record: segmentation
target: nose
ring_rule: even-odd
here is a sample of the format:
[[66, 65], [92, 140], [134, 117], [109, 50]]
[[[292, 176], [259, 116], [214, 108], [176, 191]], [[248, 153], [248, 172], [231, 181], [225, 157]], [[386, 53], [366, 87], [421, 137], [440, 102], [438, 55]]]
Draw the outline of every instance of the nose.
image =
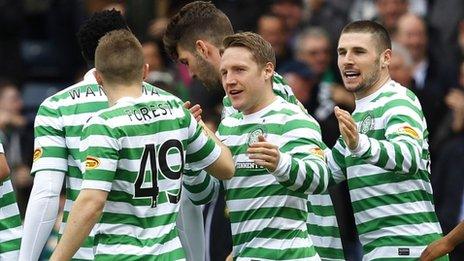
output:
[[224, 76], [224, 83], [227, 85], [234, 85], [236, 82], [236, 80], [234, 76], [232, 75], [234, 74], [228, 73]]
[[347, 52], [343, 57], [342, 55], [342, 63], [345, 64], [352, 64], [354, 63], [353, 58], [353, 56], [351, 52]]

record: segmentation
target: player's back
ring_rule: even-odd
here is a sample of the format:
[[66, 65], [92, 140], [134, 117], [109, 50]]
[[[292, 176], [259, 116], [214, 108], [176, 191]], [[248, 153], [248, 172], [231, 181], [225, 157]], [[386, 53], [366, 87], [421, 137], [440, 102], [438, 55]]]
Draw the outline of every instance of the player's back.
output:
[[[90, 119], [83, 131], [81, 151], [86, 157], [86, 169], [84, 175], [83, 188], [97, 188], [109, 191], [104, 211], [98, 225], [95, 240], [95, 259], [108, 257], [155, 258], [173, 260], [183, 258], [184, 254], [177, 234], [176, 223], [181, 187], [181, 176], [185, 163], [190, 156], [187, 151], [192, 138], [192, 118], [187, 110], [183, 108], [177, 98], [166, 93], [155, 98], [146, 96], [136, 98], [124, 97], [113, 106], [100, 112]], [[101, 140], [104, 145], [96, 144], [94, 140]]]
[[[91, 70], [86, 73], [83, 80], [49, 97], [41, 104], [36, 117], [34, 130], [35, 132], [35, 142], [34, 161], [31, 173], [34, 174], [39, 171], [59, 170], [65, 173], [66, 193], [66, 200], [64, 208], [63, 222], [60, 228], [60, 235], [64, 232], [67, 219], [73, 203], [76, 199], [81, 188], [82, 180], [82, 174], [80, 170], [81, 158], [79, 150], [80, 138], [84, 124], [88, 121], [91, 116], [97, 112], [108, 107], [108, 101], [106, 96], [101, 88], [97, 83], [93, 74], [95, 70]], [[86, 239], [82, 247], [74, 257], [80, 259], [93, 259], [93, 231], [88, 239]], [[144, 83], [142, 89], [144, 95], [155, 96], [159, 95], [160, 90], [150, 85]]]

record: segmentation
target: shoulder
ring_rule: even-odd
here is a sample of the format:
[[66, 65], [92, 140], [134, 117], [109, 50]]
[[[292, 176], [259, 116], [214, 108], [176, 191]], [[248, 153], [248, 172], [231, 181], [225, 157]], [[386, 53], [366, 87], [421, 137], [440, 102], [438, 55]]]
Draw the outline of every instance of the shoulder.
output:
[[151, 96], [160, 98], [162, 100], [168, 101], [172, 101], [178, 104], [183, 104], [183, 101], [179, 98], [173, 94], [167, 91], [155, 86], [145, 82], [143, 82], [142, 89], [143, 94], [147, 96]]

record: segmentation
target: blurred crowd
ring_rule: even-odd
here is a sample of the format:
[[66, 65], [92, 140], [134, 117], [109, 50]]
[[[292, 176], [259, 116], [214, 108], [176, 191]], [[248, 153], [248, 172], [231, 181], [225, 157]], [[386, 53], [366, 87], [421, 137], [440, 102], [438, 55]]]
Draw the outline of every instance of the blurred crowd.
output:
[[[211, 1], [228, 15], [236, 31], [255, 31], [271, 43], [276, 53], [278, 71], [288, 82], [298, 99], [320, 123], [324, 142], [331, 148], [339, 136], [338, 125], [332, 109], [337, 105], [350, 111], [354, 110], [354, 97], [343, 88], [336, 64], [337, 57], [336, 46], [341, 29], [350, 21], [362, 19], [376, 20], [387, 28], [393, 40], [393, 55], [390, 70], [392, 79], [411, 89], [419, 97], [428, 124], [432, 178], [437, 213], [445, 233], [449, 232], [464, 216], [464, 0], [231, 0]], [[81, 23], [95, 11], [115, 8], [124, 14], [133, 33], [141, 40], [146, 61], [150, 66], [150, 72], [146, 81], [171, 92], [182, 99], [201, 104], [203, 109], [203, 119], [212, 127], [219, 124], [223, 91], [204, 89], [197, 80], [190, 77], [184, 65], [174, 63], [168, 59], [161, 40], [169, 17], [190, 0], [146, 0], [122, 1], [100, 0], [51, 0], [43, 1], [21, 0], [0, 0], [0, 112], [0, 135], [12, 172], [12, 180], [17, 193], [20, 212], [24, 214], [33, 179], [29, 173], [32, 159], [33, 141], [33, 122], [38, 105], [48, 96], [82, 78], [87, 69], [79, 51], [75, 35]], [[342, 232], [343, 243], [350, 249], [356, 249], [355, 231], [347, 192], [343, 184], [335, 188], [333, 195]], [[464, 260], [464, 248], [455, 250], [454, 260]]]

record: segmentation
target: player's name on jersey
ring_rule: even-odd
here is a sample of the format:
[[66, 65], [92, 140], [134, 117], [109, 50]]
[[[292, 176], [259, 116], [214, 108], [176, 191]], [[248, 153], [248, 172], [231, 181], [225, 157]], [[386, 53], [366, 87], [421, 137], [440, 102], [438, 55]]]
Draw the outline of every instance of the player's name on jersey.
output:
[[[70, 97], [74, 100], [75, 99], [92, 97], [100, 96], [104, 96], [105, 94], [101, 86], [96, 86], [96, 84], [93, 84], [82, 87], [79, 87], [71, 90], [68, 92]], [[156, 95], [160, 96], [157, 90], [151, 86], [148, 89], [146, 85], [142, 85], [142, 93], [145, 95]]]
[[161, 103], [149, 104], [145, 105], [147, 106], [135, 107], [131, 107], [131, 108], [124, 111], [127, 115], [129, 117], [130, 121], [146, 121], [162, 116], [169, 114], [169, 115], [173, 115], [172, 109], [173, 109], [170, 103], [164, 102], [159, 102]]
[[238, 169], [264, 169], [264, 167], [258, 165], [253, 162], [237, 162], [235, 166], [237, 170]]

